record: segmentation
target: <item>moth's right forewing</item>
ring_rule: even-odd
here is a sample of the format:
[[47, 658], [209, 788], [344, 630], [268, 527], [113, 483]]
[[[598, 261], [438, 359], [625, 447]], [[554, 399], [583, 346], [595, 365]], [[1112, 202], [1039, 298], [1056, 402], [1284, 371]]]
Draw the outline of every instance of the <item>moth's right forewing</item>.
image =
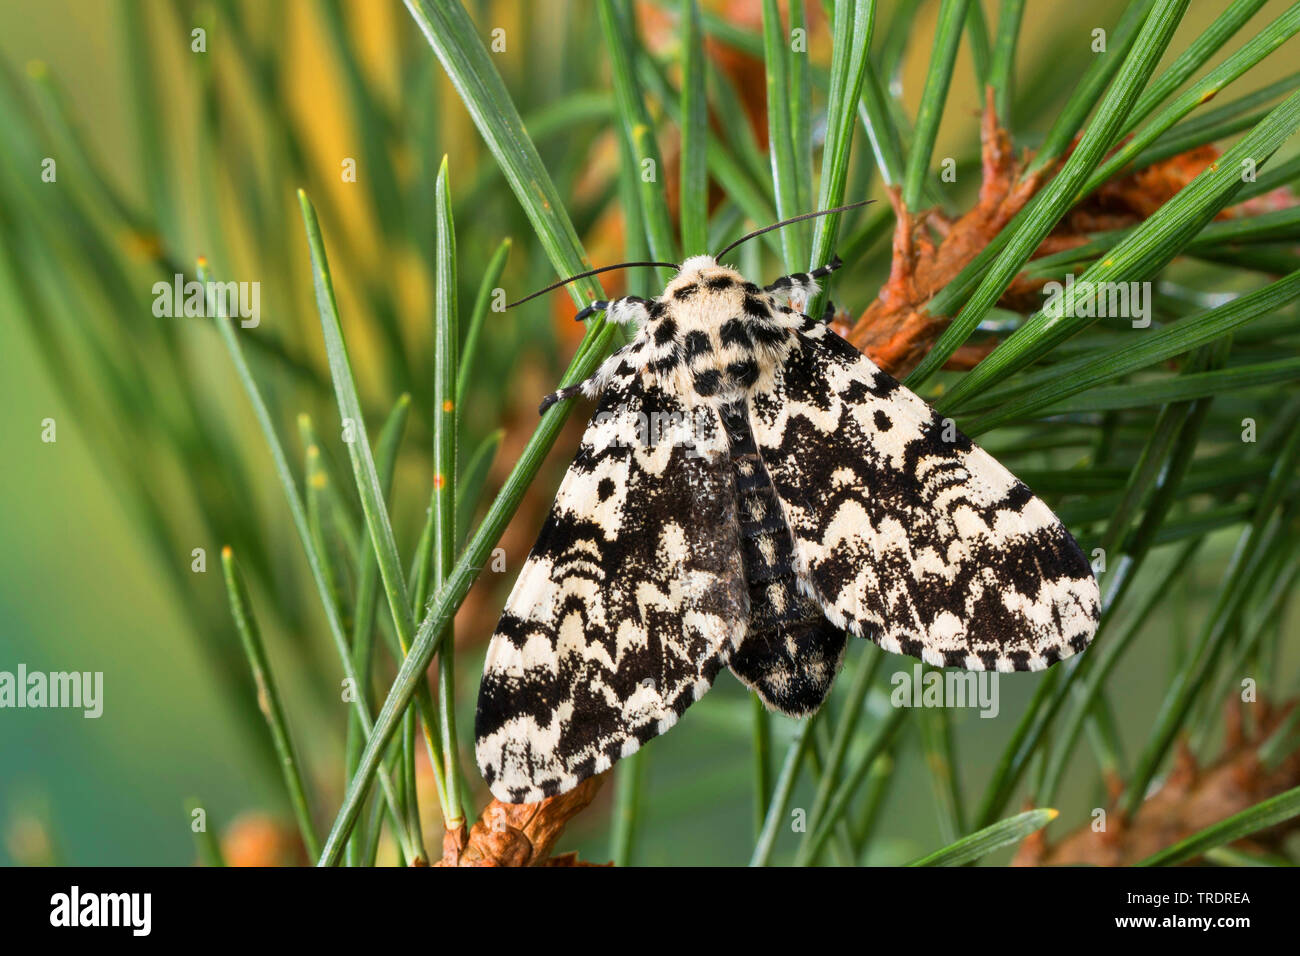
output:
[[800, 570], [829, 620], [894, 652], [910, 654], [937, 665], [1000, 670], [1037, 670], [1081, 650], [1095, 634], [1100, 604], [1096, 581], [1078, 545], [1049, 508], [995, 460], [924, 403], [823, 325], [799, 332], [800, 347], [790, 350], [768, 393], [754, 396], [754, 433], [794, 536]]

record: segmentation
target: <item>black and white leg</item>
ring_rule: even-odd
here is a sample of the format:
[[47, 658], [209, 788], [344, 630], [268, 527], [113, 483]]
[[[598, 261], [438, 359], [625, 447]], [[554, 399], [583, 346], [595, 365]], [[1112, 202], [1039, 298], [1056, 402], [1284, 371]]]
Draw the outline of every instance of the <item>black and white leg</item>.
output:
[[783, 301], [788, 303], [791, 299], [799, 299], [806, 303], [819, 292], [819, 280], [829, 275], [841, 266], [842, 262], [838, 256], [833, 256], [830, 262], [807, 273], [795, 273], [781, 277], [765, 287], [765, 291]]
[[635, 371], [634, 367], [627, 359], [630, 353], [640, 350], [643, 346], [639, 338], [610, 354], [591, 376], [581, 382], [561, 388], [545, 396], [539, 407], [539, 414], [544, 414], [556, 403], [573, 398], [580, 394], [590, 398], [595, 398], [616, 375], [632, 375]]
[[577, 313], [576, 320], [582, 321], [599, 311], [606, 311], [606, 321], [616, 324], [625, 324], [631, 322], [640, 327], [648, 321], [652, 301], [638, 296], [626, 296], [612, 300], [597, 300]]

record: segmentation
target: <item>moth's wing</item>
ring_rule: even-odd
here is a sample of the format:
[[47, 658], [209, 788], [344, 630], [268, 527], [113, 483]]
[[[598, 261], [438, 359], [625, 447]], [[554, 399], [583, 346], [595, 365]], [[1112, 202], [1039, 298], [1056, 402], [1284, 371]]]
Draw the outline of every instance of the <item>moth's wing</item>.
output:
[[723, 435], [712, 408], [689, 409], [647, 376], [629, 369], [607, 386], [539, 537], [519, 575], [487, 653], [476, 718], [477, 762], [495, 797], [508, 802], [531, 802], [566, 791], [669, 728], [708, 688], [743, 636], [748, 607], [735, 511], [735, 492]]
[[799, 569], [829, 620], [892, 651], [919, 657], [935, 665], [1006, 671], [1041, 669], [1084, 648], [1095, 632], [1099, 608], [1099, 590], [1084, 554], [1053, 512], [993, 458], [827, 327], [809, 323], [793, 333], [793, 346], [778, 368], [770, 388], [755, 395], [750, 405], [756, 439], [793, 533]]

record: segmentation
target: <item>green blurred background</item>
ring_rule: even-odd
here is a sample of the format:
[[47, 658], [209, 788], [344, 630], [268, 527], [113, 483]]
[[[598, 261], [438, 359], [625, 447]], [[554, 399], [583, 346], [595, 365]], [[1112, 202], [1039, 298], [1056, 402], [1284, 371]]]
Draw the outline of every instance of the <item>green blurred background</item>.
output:
[[[198, 799], [216, 829], [259, 809], [290, 820], [259, 721], [240, 717], [238, 643], [225, 601], [218, 554], [226, 540], [194, 503], [264, 535], [273, 583], [257, 582], [253, 593], [316, 793], [318, 823], [328, 824], [340, 794], [343, 710], [332, 703], [338, 676], [265, 448], [213, 331], [187, 319], [175, 344], [183, 372], [169, 377], [156, 333], [144, 334], [152, 274], [138, 234], [114, 232], [133, 299], [115, 302], [88, 290], [85, 275], [63, 274], [69, 298], [41, 320], [95, 329], [86, 337], [143, 364], [158, 419], [176, 418], [187, 381], [207, 415], [221, 422], [243, 465], [203, 473], [173, 456], [149, 421], [105, 421], [68, 399], [67, 375], [92, 398], [103, 384], [88, 376], [84, 357], [63, 368], [48, 364], [22, 308], [11, 257], [0, 272], [3, 465], [0, 478], [0, 669], [104, 671], [106, 707], [97, 721], [73, 711], [0, 711], [0, 862], [190, 864], [196, 857], [185, 801]], [[430, 273], [432, 171], [445, 151], [456, 205], [462, 309], [472, 300], [479, 271], [503, 237], [514, 241], [504, 286], [519, 295], [553, 278], [547, 263], [452, 90], [401, 4], [384, 2], [239, 4], [260, 53], [275, 59], [309, 175], [305, 183], [276, 140], [277, 119], [257, 97], [254, 65], [234, 51], [228, 4], [14, 0], [0, 7], [0, 52], [13, 89], [29, 88], [31, 63], [58, 80], [103, 171], [134, 207], [154, 213], [166, 250], [188, 266], [200, 253], [213, 256], [226, 277], [261, 280], [263, 329], [318, 372], [325, 365], [293, 190], [304, 184], [318, 204], [373, 434], [400, 388], [412, 388], [416, 410], [399, 471], [393, 518], [403, 555], [415, 546], [427, 493]], [[670, 733], [646, 751], [637, 863], [743, 862], [752, 844], [749, 706], [742, 689], [729, 676]], [[491, 491], [534, 424], [533, 409], [577, 344], [563, 320], [540, 303], [528, 313], [492, 317], [466, 434], [469, 448], [501, 420], [508, 435], [488, 483]], [[556, 1], [532, 7], [507, 3], [469, 5], [479, 25], [504, 25], [514, 38], [498, 65], [526, 117], [573, 89], [608, 90], [607, 67], [585, 3]], [[1160, 703], [1174, 649], [1200, 621], [1234, 535], [1225, 532], [1172, 594], [1109, 686], [1123, 738], [1136, 748]], [[596, 263], [621, 258], [609, 136], [597, 114], [542, 142], [543, 152]], [[1114, 22], [1122, 3], [1063, 4], [1029, 0], [1018, 77], [1083, 69], [1089, 29]], [[914, 743], [902, 750], [875, 854], [881, 862], [908, 858], [940, 843], [929, 782]], [[1037, 676], [1004, 677], [999, 720], [953, 712], [962, 772], [972, 793], [986, 781]], [[503, 601], [502, 581], [484, 578], [463, 615], [459, 705], [466, 772], [483, 798], [468, 742], [483, 637]], [[256, 370], [272, 392], [283, 442], [300, 455], [293, 416], [306, 409], [325, 433], [333, 430], [328, 393], [265, 363]], [[367, 141], [329, 20], [337, 9], [371, 85], [389, 109], [381, 142]], [[146, 488], [172, 527], [174, 568], [151, 542], [123, 471], [106, 466], [105, 443], [148, 464]], [[972, 158], [979, 105], [963, 48], [937, 153]], [[57, 186], [28, 171], [29, 207], [8, 210], [15, 218], [48, 207], [50, 232], [76, 238], [77, 224], [42, 192], [86, 189], [78, 164], [61, 156]], [[536, 500], [516, 518], [506, 543], [516, 554], [534, 535], [547, 495], [577, 442], [573, 421], [549, 461]], [[591, 859], [608, 858], [608, 786], [595, 807], [577, 819], [563, 845]], [[1022, 82], [1020, 131], [1039, 136], [1070, 85]], [[1060, 809], [1076, 821], [1101, 799], [1092, 758], [1080, 747]], [[905, 102], [915, 109], [936, 5], [923, 4], [902, 72]], [[366, 193], [374, 149], [388, 150], [403, 189], [396, 213]], [[874, 248], [869, 270], [838, 287], [844, 305], [864, 306], [888, 267], [887, 242]], [[374, 289], [386, 289], [410, 366], [401, 372], [375, 320]], [[1192, 37], [1222, 8], [1196, 0], [1178, 36]], [[201, 130], [209, 91], [218, 92], [221, 138], [205, 141]], [[1251, 73], [1251, 88], [1283, 77], [1291, 64], [1277, 57]], [[262, 221], [251, 221], [236, 198], [242, 181], [258, 192]], [[209, 25], [207, 63], [189, 51], [190, 23]], [[339, 182], [341, 156], [362, 158], [362, 184]], [[751, 25], [754, 3], [710, 5]], [[32, 277], [47, 291], [60, 281], [53, 259]], [[190, 547], [207, 549], [207, 573], [190, 573]], [[272, 595], [304, 594], [273, 619]], [[141, 82], [151, 85], [154, 114], [141, 118]], [[57, 420], [57, 443], [39, 440], [45, 418]], [[164, 148], [153, 154], [142, 137], [150, 126]], [[145, 38], [150, 73], [141, 79], [140, 38]], [[1280, 671], [1294, 674], [1296, 642]], [[791, 727], [777, 720], [778, 752]], [[1261, 22], [1286, 7], [1266, 5]]]

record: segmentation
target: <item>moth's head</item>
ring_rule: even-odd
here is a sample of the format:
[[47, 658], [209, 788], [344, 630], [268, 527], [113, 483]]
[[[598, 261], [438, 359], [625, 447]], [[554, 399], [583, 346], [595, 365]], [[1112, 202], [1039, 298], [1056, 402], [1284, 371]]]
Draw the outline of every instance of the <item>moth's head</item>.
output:
[[[864, 206], [872, 201], [865, 200], [833, 208], [793, 217], [751, 232], [730, 244], [714, 256], [706, 255], [692, 256], [679, 265], [660, 261], [640, 261], [615, 264], [587, 270], [559, 281], [506, 305], [510, 309], [577, 280], [616, 270], [632, 267], [653, 267], [679, 270], [665, 289], [665, 296], [686, 290], [674, 298], [687, 299], [701, 284], [708, 293], [733, 293], [732, 286], [739, 286], [747, 293], [758, 292], [757, 288], [733, 268], [720, 264], [718, 260], [744, 242], [789, 224]], [[580, 310], [578, 318], [582, 319], [595, 312], [595, 307]]]
[[692, 276], [699, 278], [699, 273], [719, 266], [713, 256], [703, 254], [690, 257], [681, 264], [678, 274], [679, 277]]
[[712, 280], [729, 280], [717, 284], [723, 287], [743, 284], [744, 280], [740, 273], [728, 266], [719, 264], [714, 257], [707, 255], [698, 255], [686, 259], [681, 265], [678, 272], [665, 288], [665, 296], [672, 296], [677, 290], [691, 286], [707, 285]]

